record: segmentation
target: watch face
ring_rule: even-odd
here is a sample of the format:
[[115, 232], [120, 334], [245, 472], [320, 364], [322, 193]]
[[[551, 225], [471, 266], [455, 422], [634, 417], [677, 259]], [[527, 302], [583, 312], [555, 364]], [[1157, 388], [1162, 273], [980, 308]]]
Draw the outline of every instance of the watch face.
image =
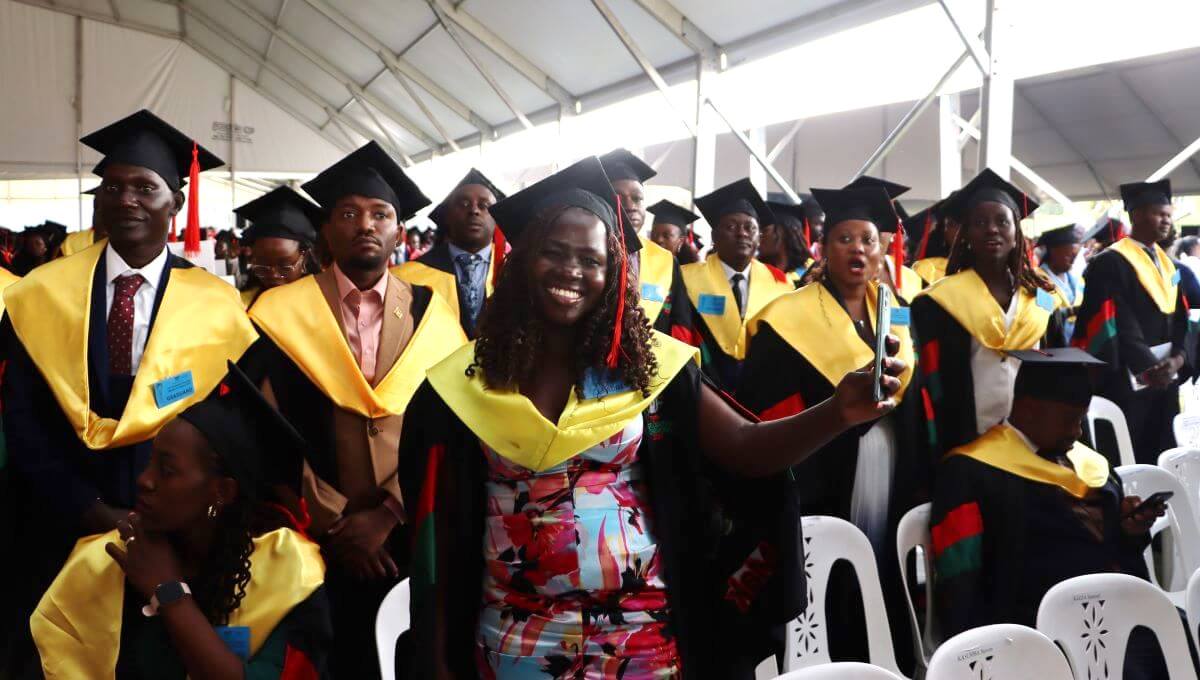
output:
[[158, 601], [159, 606], [165, 605], [180, 599], [185, 593], [183, 584], [179, 582], [168, 582], [159, 585], [156, 590], [155, 595]]

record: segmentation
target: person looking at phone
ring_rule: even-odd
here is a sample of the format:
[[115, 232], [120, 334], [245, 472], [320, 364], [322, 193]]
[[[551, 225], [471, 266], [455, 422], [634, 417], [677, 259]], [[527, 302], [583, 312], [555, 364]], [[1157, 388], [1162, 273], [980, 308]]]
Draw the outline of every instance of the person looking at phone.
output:
[[[852, 522], [867, 534], [877, 554], [897, 650], [908, 649], [903, 596], [894, 559], [884, 559], [894, 541], [896, 523], [902, 512], [926, 499], [922, 489], [928, 464], [923, 462], [919, 389], [914, 383], [914, 344], [907, 325], [906, 312], [892, 297], [893, 318], [889, 328], [878, 328], [880, 284], [872, 279], [882, 257], [878, 225], [895, 225], [896, 216], [886, 191], [878, 186], [843, 190], [812, 189], [813, 197], [826, 210], [827, 226], [821, 241], [824, 259], [805, 275], [810, 284], [774, 300], [748, 324], [751, 338], [738, 400], [765, 421], [804, 411], [829, 397], [844, 374], [874, 362], [878, 333], [891, 333], [900, 340], [899, 356], [911, 367], [902, 375], [893, 415], [871, 420], [838, 436], [793, 469], [803, 515], [833, 515]], [[849, 568], [843, 573], [836, 570], [829, 589], [839, 599], [829, 607], [833, 658], [865, 659], [861, 626], [862, 607]]]
[[[1142, 553], [1150, 541], [1149, 526], [1166, 511], [1163, 503], [1142, 504], [1142, 499], [1124, 494], [1121, 479], [1104, 457], [1079, 443], [1081, 424], [1093, 394], [1088, 371], [1102, 369], [1105, 363], [1077, 348], [1009, 352], [1009, 359], [1020, 361], [1009, 417], [972, 442], [952, 450], [939, 464], [935, 478], [930, 526], [934, 553], [935, 603], [940, 636], [948, 637], [973, 627], [1008, 622], [1034, 627], [1039, 601], [1052, 586], [1071, 577], [1098, 572], [1119, 572], [1146, 579], [1148, 575]], [[1135, 660], [1127, 656], [1125, 678], [1157, 678], [1154, 647], [1153, 634], [1131, 636], [1129, 654], [1143, 657]]]

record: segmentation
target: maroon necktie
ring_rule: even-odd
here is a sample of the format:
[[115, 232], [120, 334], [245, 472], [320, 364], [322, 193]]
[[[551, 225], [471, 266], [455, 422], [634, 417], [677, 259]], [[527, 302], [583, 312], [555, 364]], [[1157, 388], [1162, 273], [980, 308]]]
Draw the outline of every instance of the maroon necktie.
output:
[[145, 280], [140, 274], [126, 275], [115, 280], [113, 301], [107, 320], [107, 337], [110, 374], [118, 375], [132, 375], [132, 350], [134, 315], [134, 296]]

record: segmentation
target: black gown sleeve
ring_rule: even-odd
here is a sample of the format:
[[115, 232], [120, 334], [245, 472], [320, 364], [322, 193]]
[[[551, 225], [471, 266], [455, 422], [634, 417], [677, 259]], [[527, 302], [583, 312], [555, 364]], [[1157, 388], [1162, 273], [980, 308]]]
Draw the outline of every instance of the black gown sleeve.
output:
[[945, 452], [977, 437], [975, 417], [974, 386], [970, 360], [970, 335], [938, 303], [928, 296], [920, 296], [911, 305], [914, 332], [919, 340], [918, 348], [920, 379], [920, 396], [925, 423], [929, 458], [935, 465]]
[[934, 606], [941, 633], [948, 637], [986, 622], [996, 622], [996, 617], [988, 596], [989, 587], [984, 574], [984, 544], [988, 537], [983, 519], [986, 502], [974, 474], [979, 464], [963, 456], [955, 456], [939, 463], [935, 477], [930, 524], [934, 560], [935, 596]]

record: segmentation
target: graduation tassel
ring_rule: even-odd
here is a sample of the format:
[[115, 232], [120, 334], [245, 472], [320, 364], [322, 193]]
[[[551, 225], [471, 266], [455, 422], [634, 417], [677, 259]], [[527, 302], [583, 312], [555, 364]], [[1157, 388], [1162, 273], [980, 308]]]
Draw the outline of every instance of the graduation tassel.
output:
[[617, 220], [617, 227], [621, 246], [622, 256], [618, 286], [616, 314], [614, 320], [614, 328], [606, 363], [610, 370], [616, 370], [620, 357], [622, 332], [628, 270], [627, 268], [628, 254], [623, 226], [623, 210], [620, 195], [616, 196], [617, 208], [616, 214]]
[[177, 242], [177, 234], [176, 219], [176, 215], [172, 215], [171, 220], [170, 230], [168, 236], [168, 242], [172, 243]]
[[932, 211], [928, 211], [926, 215], [924, 230], [917, 253], [916, 262], [925, 259], [932, 226]]
[[200, 219], [198, 202], [199, 194], [199, 176], [198, 146], [193, 140], [192, 157], [189, 173], [188, 202], [187, 224], [185, 228], [184, 249], [185, 256], [192, 257], [198, 256], [200, 252]]
[[892, 252], [894, 264], [894, 281], [896, 290], [899, 291], [902, 287], [902, 278], [903, 268], [905, 261], [904, 247], [903, 243], [904, 239], [904, 233], [903, 222], [897, 217], [897, 230], [892, 242]]
[[492, 254], [494, 263], [492, 279], [492, 286], [494, 290], [498, 282], [506, 254], [506, 239], [499, 225], [496, 225], [493, 235], [492, 244]]
[[808, 218], [805, 216], [803, 223], [806, 249], [812, 254], [812, 244], [810, 224]]

